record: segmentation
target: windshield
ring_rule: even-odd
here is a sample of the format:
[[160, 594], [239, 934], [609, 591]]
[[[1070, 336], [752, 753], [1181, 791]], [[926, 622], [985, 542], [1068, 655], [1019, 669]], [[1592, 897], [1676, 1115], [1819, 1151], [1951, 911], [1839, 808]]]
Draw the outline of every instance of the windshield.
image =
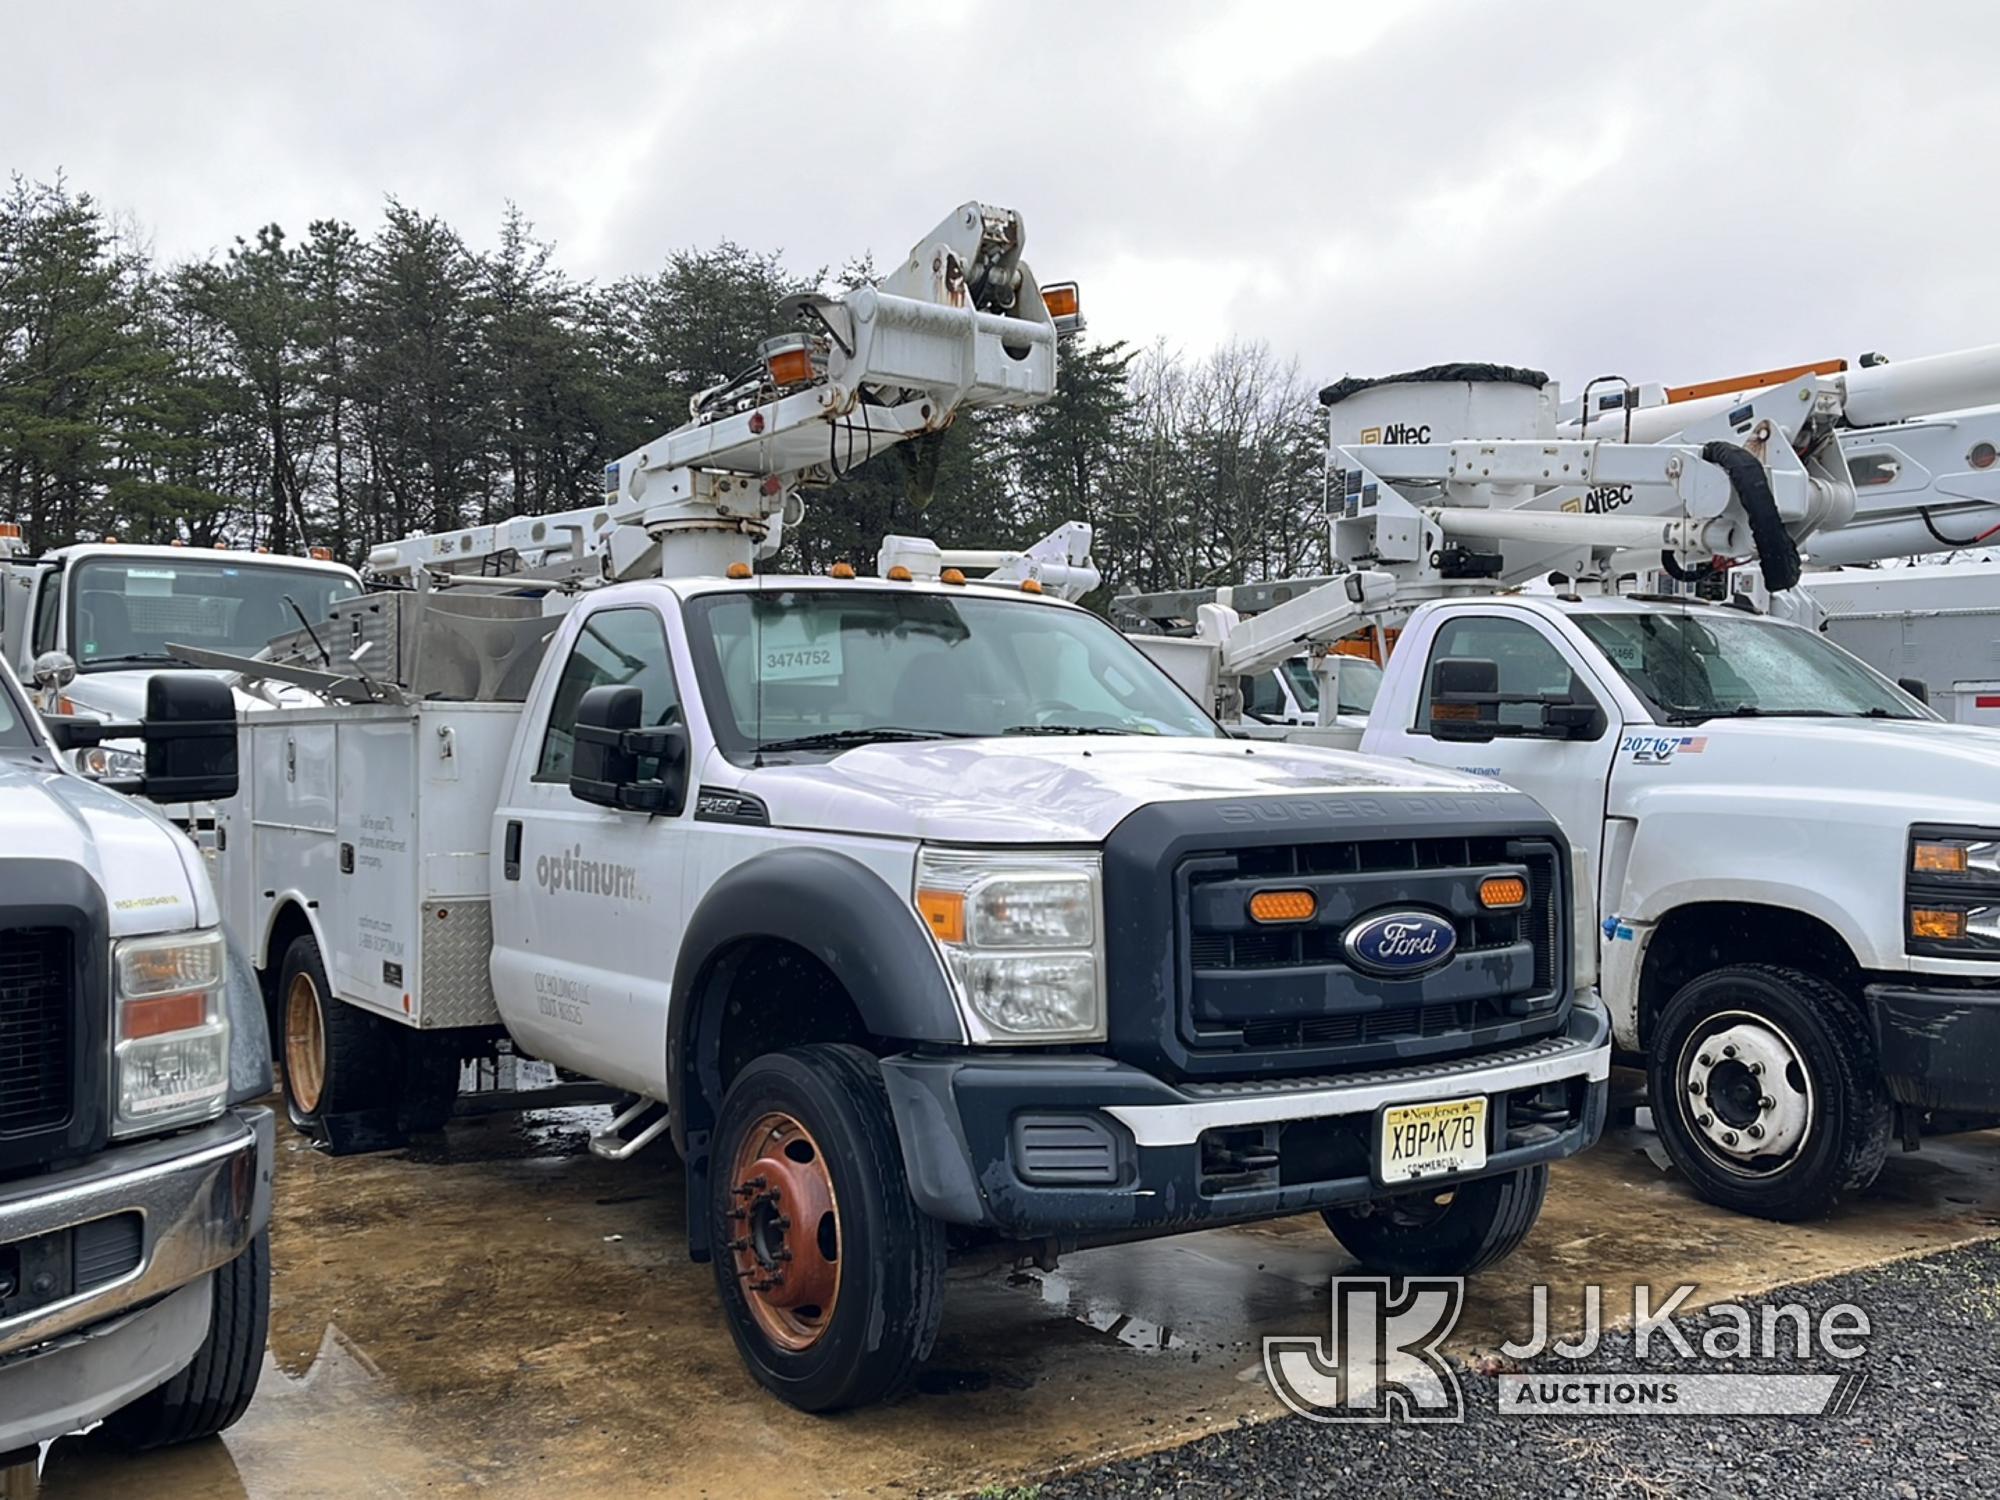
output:
[[334, 602], [361, 594], [354, 579], [327, 570], [192, 556], [187, 560], [91, 558], [75, 566], [70, 595], [69, 652], [82, 671], [149, 665], [177, 666], [166, 649], [170, 642], [238, 655], [255, 655], [275, 637], [299, 629], [299, 615], [284, 602], [287, 595], [314, 626], [322, 623]]
[[1920, 719], [1936, 717], [1860, 663], [1810, 631], [1736, 612], [1716, 611], [1574, 616], [1577, 625], [1665, 722], [1686, 723], [1721, 716], [1866, 717]]
[[686, 606], [690, 643], [717, 739], [726, 753], [827, 750], [880, 740], [1047, 734], [1135, 734], [1214, 738], [1221, 732], [1173, 682], [1111, 627], [1089, 614], [1030, 601], [909, 591], [787, 590], [697, 597]]
[[[1382, 668], [1370, 659], [1343, 655], [1339, 662], [1339, 701], [1336, 713], [1366, 716], [1372, 709], [1382, 680]], [[1295, 697], [1305, 712], [1317, 711], [1319, 700], [1318, 685], [1307, 659], [1296, 657], [1286, 660], [1284, 667]]]

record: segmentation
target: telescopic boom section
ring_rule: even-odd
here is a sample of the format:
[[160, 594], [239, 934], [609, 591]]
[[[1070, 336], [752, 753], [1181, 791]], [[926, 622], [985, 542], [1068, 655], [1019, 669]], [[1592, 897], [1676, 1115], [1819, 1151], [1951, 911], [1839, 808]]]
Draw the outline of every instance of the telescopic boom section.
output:
[[860, 463], [904, 442], [941, 432], [962, 410], [988, 406], [1028, 406], [1047, 400], [1056, 389], [1058, 332], [1080, 325], [1073, 286], [1041, 288], [1023, 257], [1026, 230], [1017, 212], [967, 202], [916, 243], [892, 274], [833, 295], [807, 295], [787, 302], [800, 330], [767, 339], [755, 364], [693, 399], [690, 421], [635, 449], [605, 469], [602, 503], [568, 512], [410, 538], [376, 548], [368, 560], [374, 573], [419, 587], [497, 577], [516, 587], [524, 573], [577, 584], [660, 575], [722, 574], [774, 553], [804, 512], [797, 492], [830, 483]]

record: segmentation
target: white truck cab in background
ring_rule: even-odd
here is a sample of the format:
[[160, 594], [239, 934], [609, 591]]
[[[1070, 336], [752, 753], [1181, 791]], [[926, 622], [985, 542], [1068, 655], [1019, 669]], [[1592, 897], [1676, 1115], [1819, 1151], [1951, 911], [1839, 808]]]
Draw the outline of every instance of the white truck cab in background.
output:
[[1945, 724], [1908, 694], [1812, 631], [1734, 608], [1675, 600], [1511, 595], [1434, 601], [1411, 614], [1383, 680], [1362, 748], [1497, 779], [1533, 795], [1568, 834], [1584, 913], [1595, 896], [1594, 931], [1581, 935], [1579, 969], [1594, 968], [1621, 1050], [1646, 1056], [1655, 1121], [1672, 1156], [1706, 1197], [1746, 1212], [1787, 1219], [1818, 1215], [1874, 1178], [1891, 1140], [2000, 1119], [2000, 734]]
[[[361, 594], [361, 581], [353, 569], [329, 560], [236, 550], [98, 542], [59, 547], [31, 557], [21, 549], [17, 526], [0, 530], [0, 652], [46, 711], [127, 722], [143, 714], [148, 682], [156, 673], [202, 671], [171, 655], [172, 644], [250, 655], [273, 637], [325, 619], [331, 604]], [[142, 753], [137, 743], [117, 742], [82, 751], [81, 770], [113, 779], [138, 775]], [[249, 695], [238, 695], [239, 706], [263, 706]], [[185, 822], [189, 809], [174, 810]]]

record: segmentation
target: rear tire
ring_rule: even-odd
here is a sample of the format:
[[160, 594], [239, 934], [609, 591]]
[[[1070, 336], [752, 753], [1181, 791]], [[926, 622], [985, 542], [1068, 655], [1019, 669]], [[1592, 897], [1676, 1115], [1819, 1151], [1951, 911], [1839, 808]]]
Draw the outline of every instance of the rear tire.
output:
[[1655, 1125], [1670, 1156], [1703, 1199], [1745, 1214], [1780, 1221], [1810, 1220], [1831, 1213], [1843, 1196], [1864, 1190], [1878, 1175], [1890, 1144], [1893, 1114], [1864, 1014], [1847, 992], [1819, 975], [1775, 966], [1736, 964], [1690, 980], [1663, 1008], [1648, 1037], [1648, 1084]]
[[1335, 1206], [1322, 1211], [1323, 1220], [1341, 1244], [1369, 1270], [1398, 1275], [1469, 1276], [1497, 1264], [1516, 1250], [1536, 1224], [1546, 1196], [1548, 1166], [1536, 1165], [1509, 1173], [1450, 1186], [1405, 1193], [1369, 1204]]
[[786, 1403], [821, 1413], [880, 1401], [902, 1389], [931, 1348], [941, 1318], [945, 1228], [919, 1211], [910, 1193], [879, 1062], [858, 1046], [818, 1044], [758, 1057], [730, 1085], [713, 1135], [708, 1209], [717, 1288], [740, 1354], [756, 1379]]
[[379, 1108], [392, 1102], [402, 1073], [390, 1023], [334, 998], [316, 940], [304, 933], [288, 947], [280, 973], [279, 1008], [282, 1024], [283, 1090], [289, 1118], [299, 1131], [317, 1137], [327, 1116]]
[[209, 1332], [190, 1364], [168, 1381], [106, 1418], [105, 1429], [118, 1442], [132, 1449], [146, 1449], [209, 1438], [234, 1424], [243, 1415], [257, 1387], [267, 1340], [270, 1284], [269, 1231], [257, 1236], [237, 1258], [212, 1272], [212, 1308]]

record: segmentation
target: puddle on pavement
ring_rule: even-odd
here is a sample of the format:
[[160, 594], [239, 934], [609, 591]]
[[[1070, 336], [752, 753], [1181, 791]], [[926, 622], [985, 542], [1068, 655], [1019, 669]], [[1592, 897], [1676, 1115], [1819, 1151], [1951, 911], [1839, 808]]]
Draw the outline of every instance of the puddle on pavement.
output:
[[[1263, 1336], [1326, 1331], [1328, 1278], [1349, 1264], [1316, 1215], [1066, 1256], [1057, 1271], [972, 1270], [952, 1277], [937, 1350], [911, 1395], [891, 1406], [819, 1419], [781, 1408], [745, 1376], [716, 1307], [711, 1269], [685, 1259], [681, 1171], [664, 1149], [620, 1165], [588, 1156], [581, 1145], [607, 1112], [583, 1107], [455, 1122], [444, 1136], [406, 1151], [331, 1160], [281, 1135], [270, 1356], [257, 1402], [224, 1440], [131, 1458], [90, 1437], [55, 1444], [44, 1477], [47, 1500], [345, 1500], [354, 1496], [582, 1500], [652, 1494], [729, 1496], [956, 1493], [1184, 1439], [1276, 1410], [1259, 1366]], [[1891, 1159], [1878, 1191], [1825, 1225], [1774, 1225], [1728, 1216], [1698, 1203], [1629, 1130], [1554, 1172], [1545, 1219], [1517, 1257], [1475, 1283], [1450, 1347], [1467, 1356], [1524, 1332], [1534, 1284], [1603, 1283], [1606, 1309], [1630, 1304], [1633, 1283], [1699, 1285], [1693, 1305], [1990, 1234], [2000, 1218], [2000, 1136], [1962, 1138]], [[1580, 1293], [1554, 1295], [1555, 1327], [1573, 1326]]]

